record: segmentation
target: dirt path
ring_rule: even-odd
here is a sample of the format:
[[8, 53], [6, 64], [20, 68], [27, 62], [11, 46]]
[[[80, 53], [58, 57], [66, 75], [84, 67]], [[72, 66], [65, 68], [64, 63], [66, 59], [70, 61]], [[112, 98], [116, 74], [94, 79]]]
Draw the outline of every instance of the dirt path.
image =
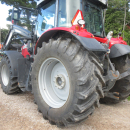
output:
[[[42, 114], [37, 111], [37, 105], [33, 103], [33, 95], [30, 93], [24, 93], [15, 95], [11, 95], [9, 96], [4, 94], [0, 87], [0, 130], [58, 130], [60, 129], [55, 126], [50, 125], [48, 121], [47, 121], [42, 118]], [[116, 105], [101, 105], [100, 108], [96, 109], [95, 113], [87, 120], [86, 120], [82, 123], [76, 126], [70, 128], [66, 128], [62, 130], [130, 130], [130, 102], [126, 100], [126, 101]]]

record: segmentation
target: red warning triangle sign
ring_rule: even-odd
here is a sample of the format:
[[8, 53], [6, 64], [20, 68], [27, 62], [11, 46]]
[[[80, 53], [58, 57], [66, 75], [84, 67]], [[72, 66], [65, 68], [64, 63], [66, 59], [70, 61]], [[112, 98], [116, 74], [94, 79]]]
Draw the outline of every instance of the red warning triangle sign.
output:
[[77, 25], [78, 24], [78, 20], [82, 20], [80, 19], [84, 20], [82, 11], [81, 10], [77, 10], [77, 11], [72, 21], [71, 20], [72, 25]]

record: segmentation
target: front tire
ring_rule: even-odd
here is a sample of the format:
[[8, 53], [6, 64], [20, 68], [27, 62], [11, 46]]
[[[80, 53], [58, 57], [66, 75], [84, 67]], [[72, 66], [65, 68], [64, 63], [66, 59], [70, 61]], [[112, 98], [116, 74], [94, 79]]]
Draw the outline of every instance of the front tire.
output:
[[[94, 112], [95, 108], [99, 106], [99, 99], [104, 96], [102, 89], [102, 85], [105, 84], [101, 73], [103, 72], [102, 68], [96, 59], [84, 48], [80, 44], [77, 40], [73, 40], [69, 38], [65, 38], [63, 39], [59, 38], [58, 40], [50, 40], [49, 43], [44, 43], [42, 48], [38, 49], [38, 53], [35, 57], [34, 62], [32, 68], [32, 92], [33, 90], [35, 100], [38, 106], [39, 111], [41, 111], [45, 119], [48, 119], [51, 124], [55, 124], [59, 127], [63, 127], [71, 125], [77, 123], [81, 122]], [[55, 83], [60, 76], [64, 79], [65, 84], [57, 86]], [[53, 79], [53, 73], [60, 75], [56, 76], [56, 80], [52, 81]], [[59, 96], [54, 87], [58, 90], [59, 89], [61, 95]], [[58, 71], [58, 67], [60, 72], [55, 72]], [[60, 77], [58, 81], [61, 81]]]
[[21, 91], [18, 86], [18, 82], [17, 77], [13, 77], [12, 74], [12, 69], [10, 64], [10, 60], [9, 60], [8, 56], [5, 55], [5, 57], [4, 55], [1, 61], [0, 70], [0, 77], [1, 87], [4, 93], [7, 94], [11, 94], [21, 92]]

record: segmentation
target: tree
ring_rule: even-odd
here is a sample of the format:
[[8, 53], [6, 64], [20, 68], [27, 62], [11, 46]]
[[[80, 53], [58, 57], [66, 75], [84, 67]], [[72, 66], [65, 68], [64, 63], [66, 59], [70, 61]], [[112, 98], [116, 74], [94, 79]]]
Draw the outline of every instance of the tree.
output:
[[1, 42], [4, 42], [6, 37], [8, 33], [8, 30], [6, 29], [1, 29]]
[[124, 19], [123, 32], [123, 39], [124, 37], [124, 33], [126, 25], [126, 5], [128, 4], [126, 0], [124, 0]]
[[[21, 0], [23, 1], [19, 0], [0, 0], [2, 4], [4, 4], [12, 6], [12, 5], [17, 8], [18, 6], [18, 9], [20, 5], [21, 6], [31, 8], [36, 8], [36, 0]], [[19, 26], [24, 26], [25, 28], [25, 25], [28, 29], [29, 30], [31, 31], [31, 22], [30, 18], [32, 14], [32, 12], [24, 9], [21, 9], [21, 10], [23, 14], [22, 19], [20, 16], [20, 19], [18, 23]], [[9, 10], [9, 15], [7, 19], [9, 21], [11, 21], [12, 9]], [[33, 13], [33, 16], [35, 16], [37, 15]]]
[[15, 7], [22, 6], [30, 8], [36, 8], [36, 0], [0, 0], [2, 4], [4, 4], [12, 6], [13, 5]]
[[130, 12], [127, 10], [129, 10], [129, 6], [128, 4], [130, 1], [130, 0], [108, 0], [108, 8], [106, 12], [105, 25], [105, 29], [106, 33], [107, 33], [112, 30], [114, 33], [114, 37], [117, 37], [118, 33], [121, 32], [123, 33], [124, 39], [125, 40], [126, 40], [129, 45], [130, 43], [130, 38], [128, 38], [130, 32], [130, 28], [129, 30], [126, 26], [130, 21]]

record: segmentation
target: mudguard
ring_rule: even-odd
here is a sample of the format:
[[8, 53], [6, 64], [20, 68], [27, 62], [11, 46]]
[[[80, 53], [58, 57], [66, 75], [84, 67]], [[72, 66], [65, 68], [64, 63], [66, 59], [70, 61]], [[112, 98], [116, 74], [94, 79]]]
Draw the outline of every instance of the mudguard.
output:
[[114, 58], [122, 56], [130, 53], [130, 46], [122, 44], [115, 44], [111, 47], [110, 52], [110, 56], [109, 54], [110, 58]]
[[97, 51], [104, 52], [105, 54], [106, 50], [94, 37], [93, 34], [92, 34], [86, 31], [88, 30], [85, 29], [77, 30], [76, 31], [75, 26], [70, 27], [72, 28], [68, 28], [62, 27], [54, 28], [50, 29], [44, 33], [42, 35], [38, 40], [35, 47], [35, 55], [37, 52], [37, 47], [41, 47], [43, 42], [48, 42], [50, 38], [51, 39], [56, 33], [61, 32], [66, 32], [70, 33], [70, 35], [74, 36], [87, 50], [94, 51], [99, 52]]
[[24, 58], [22, 54], [16, 51], [4, 51], [4, 54], [7, 55], [10, 61], [12, 72], [12, 76], [14, 77], [18, 77], [18, 81], [20, 89], [23, 91], [31, 91], [31, 88], [28, 83], [29, 81], [29, 74], [31, 63], [31, 61], [25, 58]]
[[4, 51], [4, 54], [7, 55], [10, 61], [11, 66], [12, 70], [12, 75], [13, 77], [17, 77], [18, 75], [18, 60], [19, 58], [23, 58], [22, 54], [20, 52], [14, 51]]
[[87, 49], [91, 51], [97, 51], [95, 52], [99, 51], [102, 52], [106, 52], [105, 48], [99, 43], [96, 39], [88, 38], [83, 37], [72, 34], [74, 37], [78, 39], [83, 46]]

